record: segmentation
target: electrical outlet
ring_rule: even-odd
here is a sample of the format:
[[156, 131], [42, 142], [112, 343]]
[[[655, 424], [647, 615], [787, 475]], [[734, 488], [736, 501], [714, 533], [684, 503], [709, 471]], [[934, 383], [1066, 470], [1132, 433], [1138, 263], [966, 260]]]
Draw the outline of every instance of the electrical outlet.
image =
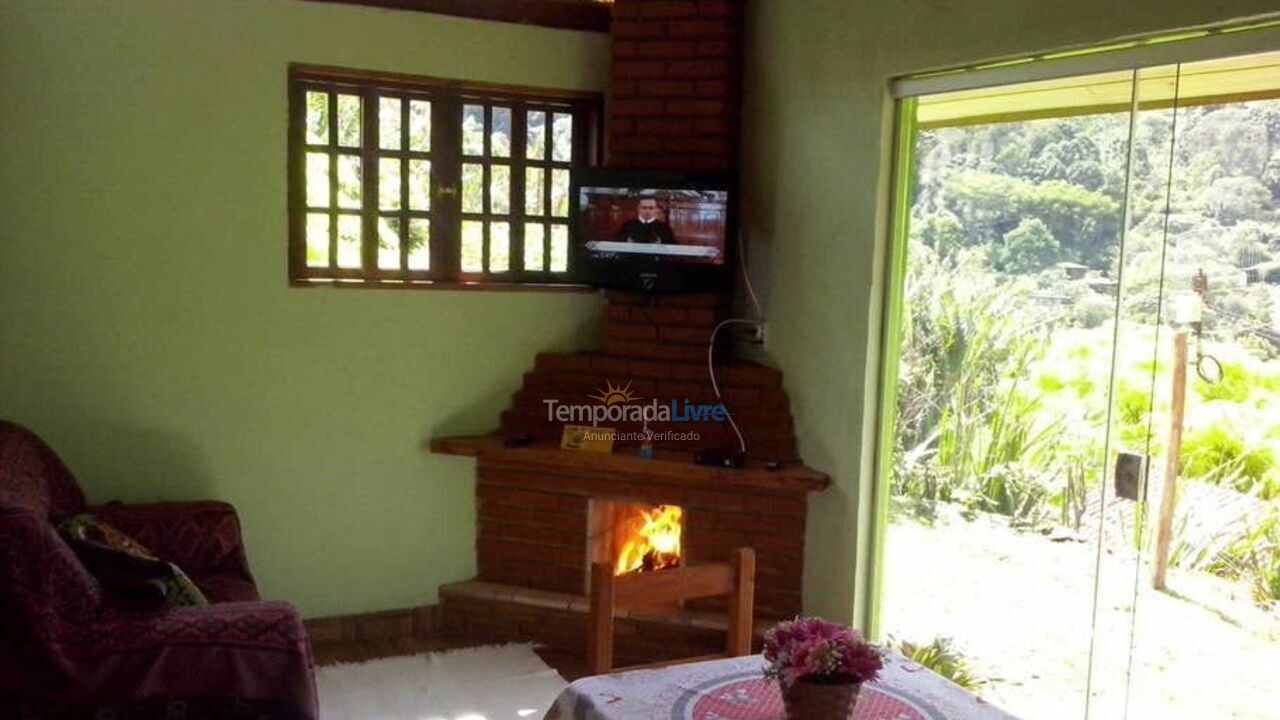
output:
[[751, 326], [750, 341], [755, 344], [766, 345], [768, 335], [766, 322], [761, 321]]

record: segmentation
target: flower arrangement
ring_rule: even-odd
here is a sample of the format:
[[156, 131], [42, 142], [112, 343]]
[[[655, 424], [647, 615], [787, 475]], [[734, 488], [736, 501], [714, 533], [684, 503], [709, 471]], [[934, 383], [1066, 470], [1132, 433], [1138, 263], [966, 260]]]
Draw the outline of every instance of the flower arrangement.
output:
[[830, 685], [841, 684], [856, 685], [876, 679], [882, 667], [882, 661], [875, 647], [866, 642], [858, 631], [817, 618], [799, 618], [776, 625], [766, 634], [764, 644], [764, 657], [769, 664], [765, 671], [766, 676], [778, 680], [785, 692], [799, 681]]

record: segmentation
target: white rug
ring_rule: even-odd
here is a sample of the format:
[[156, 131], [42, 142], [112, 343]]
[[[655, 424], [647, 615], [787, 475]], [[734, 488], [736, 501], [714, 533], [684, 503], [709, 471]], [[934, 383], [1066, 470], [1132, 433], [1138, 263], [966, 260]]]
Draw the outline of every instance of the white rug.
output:
[[543, 662], [528, 644], [484, 647], [321, 667], [316, 672], [322, 720], [540, 720], [566, 684], [557, 672]]

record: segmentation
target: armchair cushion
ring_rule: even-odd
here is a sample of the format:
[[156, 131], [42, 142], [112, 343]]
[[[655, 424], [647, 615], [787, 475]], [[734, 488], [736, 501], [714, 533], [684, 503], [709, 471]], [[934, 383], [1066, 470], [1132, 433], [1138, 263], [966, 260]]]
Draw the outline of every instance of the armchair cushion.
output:
[[177, 565], [158, 558], [139, 542], [111, 525], [87, 513], [80, 513], [62, 522], [59, 528], [79, 557], [114, 599], [131, 608], [150, 607], [154, 608], [158, 601], [173, 606], [192, 606], [207, 605], [208, 601], [197, 586]]
[[87, 510], [98, 518], [118, 528], [144, 545], [156, 555], [176, 564], [193, 577], [204, 575], [224, 575], [253, 583], [241, 537], [239, 520], [233, 507], [224, 502], [202, 501], [198, 502], [167, 502], [137, 505], [114, 503], [92, 507]]

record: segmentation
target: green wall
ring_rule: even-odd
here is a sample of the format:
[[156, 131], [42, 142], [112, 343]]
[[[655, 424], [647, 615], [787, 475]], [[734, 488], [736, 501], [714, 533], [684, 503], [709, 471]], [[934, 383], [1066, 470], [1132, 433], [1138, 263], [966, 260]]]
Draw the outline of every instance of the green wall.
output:
[[46, 437], [72, 466], [93, 501], [218, 498], [233, 502], [241, 513], [251, 562], [266, 596], [294, 601], [308, 617], [434, 603], [437, 585], [474, 575], [473, 462], [427, 455], [421, 442], [436, 434], [488, 431], [540, 349], [576, 349], [593, 343], [599, 300], [585, 294], [291, 289], [286, 284], [286, 65], [295, 61], [498, 82], [585, 89], [603, 89], [609, 40], [599, 35], [289, 0], [0, 0], [0, 416], [26, 423]]
[[754, 275], [769, 312], [769, 356], [784, 369], [805, 460], [832, 473], [836, 486], [812, 502], [806, 553], [806, 601], [811, 611], [861, 622], [866, 609], [865, 574], [870, 570], [871, 486], [889, 182], [892, 104], [886, 92], [890, 77], [1041, 50], [1096, 43], [1121, 36], [1164, 31], [1280, 10], [1277, 0], [1075, 0], [1067, 3], [1024, 0], [755, 0], [749, 4], [744, 156], [746, 195], [744, 224]]

